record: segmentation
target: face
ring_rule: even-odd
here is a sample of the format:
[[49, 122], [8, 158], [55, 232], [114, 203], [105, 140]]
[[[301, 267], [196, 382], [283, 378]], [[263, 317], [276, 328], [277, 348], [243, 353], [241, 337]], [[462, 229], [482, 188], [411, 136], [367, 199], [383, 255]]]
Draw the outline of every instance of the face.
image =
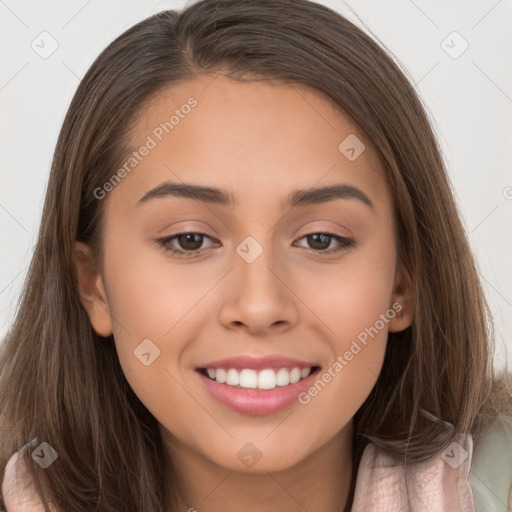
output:
[[[80, 292], [95, 330], [104, 337], [113, 333], [120, 362], [131, 387], [160, 424], [168, 446], [183, 447], [210, 462], [237, 471], [251, 471], [247, 456], [260, 457], [254, 471], [276, 471], [294, 466], [350, 428], [352, 418], [373, 388], [382, 366], [388, 332], [402, 330], [410, 323], [408, 278], [397, 263], [392, 200], [378, 157], [364, 133], [325, 97], [305, 87], [238, 81], [209, 76], [168, 89], [143, 109], [131, 138], [138, 155], [116, 182], [97, 193], [106, 203], [103, 239], [105, 256], [102, 268], [83, 273]], [[87, 245], [76, 243], [77, 263], [84, 266], [88, 253]]]

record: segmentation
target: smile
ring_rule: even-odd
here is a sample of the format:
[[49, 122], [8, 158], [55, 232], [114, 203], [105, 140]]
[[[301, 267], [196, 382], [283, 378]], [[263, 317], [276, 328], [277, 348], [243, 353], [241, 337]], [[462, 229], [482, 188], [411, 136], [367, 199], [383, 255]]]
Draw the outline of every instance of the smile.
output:
[[219, 403], [234, 411], [244, 414], [257, 415], [271, 414], [284, 409], [296, 402], [298, 395], [309, 387], [320, 369], [320, 365], [281, 356], [266, 356], [262, 357], [246, 356], [239, 356], [207, 363], [197, 368], [195, 372], [210, 397]]
[[201, 369], [202, 373], [218, 383], [237, 388], [269, 390], [290, 385], [308, 377], [314, 367], [302, 368], [295, 367], [293, 368], [282, 368], [276, 369], [268, 368], [257, 371], [257, 370], [246, 368], [239, 370], [232, 368], [226, 370], [221, 368], [213, 369]]

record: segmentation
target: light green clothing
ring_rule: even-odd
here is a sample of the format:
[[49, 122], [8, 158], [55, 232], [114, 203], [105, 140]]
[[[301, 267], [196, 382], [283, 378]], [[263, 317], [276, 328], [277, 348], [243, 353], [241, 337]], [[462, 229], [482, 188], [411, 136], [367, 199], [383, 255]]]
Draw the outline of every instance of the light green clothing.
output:
[[472, 489], [476, 512], [512, 512], [512, 417], [500, 417], [492, 426], [487, 428], [482, 435], [475, 443], [473, 457], [469, 479]]

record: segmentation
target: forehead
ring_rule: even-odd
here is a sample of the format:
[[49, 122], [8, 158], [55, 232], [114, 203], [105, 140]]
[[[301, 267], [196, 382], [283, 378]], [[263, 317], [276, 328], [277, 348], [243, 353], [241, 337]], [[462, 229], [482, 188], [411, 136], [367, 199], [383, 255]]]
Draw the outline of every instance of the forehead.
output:
[[144, 146], [151, 147], [137, 162], [122, 185], [124, 195], [134, 205], [144, 191], [164, 181], [184, 182], [228, 188], [250, 200], [251, 193], [260, 197], [262, 188], [284, 196], [289, 190], [344, 183], [362, 188], [378, 202], [390, 200], [380, 163], [372, 144], [358, 126], [329, 98], [310, 87], [265, 81], [242, 82], [222, 76], [210, 75], [175, 85], [161, 91], [141, 108], [133, 125], [130, 142], [133, 151], [139, 152]]

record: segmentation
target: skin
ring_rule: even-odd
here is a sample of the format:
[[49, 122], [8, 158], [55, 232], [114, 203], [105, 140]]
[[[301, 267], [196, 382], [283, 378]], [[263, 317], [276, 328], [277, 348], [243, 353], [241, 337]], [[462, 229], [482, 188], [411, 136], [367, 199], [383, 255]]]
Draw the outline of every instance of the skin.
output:
[[[94, 266], [88, 245], [77, 242], [75, 252], [81, 299], [96, 332], [106, 337], [113, 333], [120, 362], [130, 385], [161, 425], [162, 436], [177, 473], [183, 511], [193, 507], [202, 512], [252, 510], [256, 503], [258, 511], [304, 510], [341, 511], [346, 502], [352, 470], [351, 460], [353, 417], [373, 388], [382, 366], [388, 331], [403, 331], [412, 322], [412, 288], [410, 278], [397, 262], [392, 201], [377, 154], [361, 130], [326, 98], [310, 88], [263, 82], [243, 83], [220, 76], [206, 76], [165, 91], [141, 111], [131, 141], [137, 149], [152, 131], [192, 95], [199, 103], [107, 196], [103, 241], [106, 255], [101, 269]], [[324, 370], [348, 350], [356, 336], [377, 321], [397, 301], [403, 308], [306, 406], [296, 402], [284, 410], [261, 417], [231, 411], [208, 394], [194, 369], [211, 360], [242, 354], [261, 355], [278, 354], [318, 363]], [[225, 188], [237, 196], [239, 203], [235, 209], [185, 198], [161, 197], [135, 206], [144, 193], [166, 181], [191, 183]], [[283, 211], [279, 205], [291, 191], [344, 183], [359, 188], [373, 202], [373, 209], [358, 199], [340, 199]], [[154, 240], [187, 231], [209, 235], [196, 244], [202, 252], [194, 257], [172, 255]], [[353, 238], [356, 244], [337, 253], [326, 254], [306, 236], [315, 232]], [[355, 134], [367, 147], [357, 159], [351, 162], [337, 148], [349, 134]], [[135, 348], [147, 337], [160, 349], [160, 356], [146, 367], [134, 355]], [[264, 249], [261, 255], [250, 264], [240, 257], [235, 248], [249, 235]], [[248, 441], [254, 444], [262, 458], [250, 469], [236, 455]], [[332, 237], [322, 248], [337, 248], [341, 245]], [[187, 251], [176, 239], [167, 246]]]

